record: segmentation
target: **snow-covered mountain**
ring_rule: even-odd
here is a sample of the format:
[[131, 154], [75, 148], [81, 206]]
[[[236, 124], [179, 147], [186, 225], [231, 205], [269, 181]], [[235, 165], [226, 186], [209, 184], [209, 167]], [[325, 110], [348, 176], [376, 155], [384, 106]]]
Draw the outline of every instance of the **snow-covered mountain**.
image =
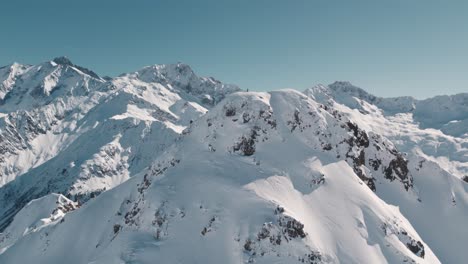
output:
[[320, 85], [304, 91], [244, 92], [234, 85], [226, 85], [212, 78], [200, 78], [185, 64], [149, 66], [133, 73], [105, 79], [65, 58], [58, 58], [36, 66], [11, 65], [0, 69], [3, 96], [0, 107], [1, 186], [0, 191], [0, 263], [154, 263], [248, 263], [463, 263], [467, 257], [468, 231], [463, 226], [468, 220], [468, 109], [468, 94], [437, 97], [421, 101], [409, 97], [393, 98], [378, 98], [346, 82], [338, 82], [328, 86]]
[[417, 100], [411, 97], [383, 98], [378, 98], [347, 82], [336, 82], [327, 87], [321, 85], [308, 89], [304, 93], [318, 101], [345, 113], [367, 131], [373, 131], [390, 139], [402, 151], [419, 155], [440, 165], [449, 173], [461, 178], [468, 175], [468, 93], [449, 96], [439, 96], [423, 100]]
[[236, 86], [223, 84], [211, 78], [198, 78], [187, 65], [182, 64], [153, 66], [106, 81], [90, 71], [75, 65], [65, 58], [58, 58], [35, 66], [22, 66], [18, 64], [2, 68], [9, 82], [4, 82], [7, 93], [1, 102], [0, 133], [0, 207], [0, 227], [4, 228], [18, 211], [31, 200], [55, 192], [81, 202], [121, 183], [150, 164], [158, 154], [174, 141], [189, 123], [201, 116], [215, 103], [229, 93], [239, 90]]

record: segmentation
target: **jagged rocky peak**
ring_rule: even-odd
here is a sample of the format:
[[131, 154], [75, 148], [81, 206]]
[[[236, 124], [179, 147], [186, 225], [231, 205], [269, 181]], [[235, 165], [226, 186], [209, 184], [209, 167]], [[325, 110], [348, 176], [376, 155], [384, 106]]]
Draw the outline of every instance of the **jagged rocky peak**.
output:
[[73, 64], [69, 58], [65, 56], [61, 56], [53, 59], [52, 62], [56, 63], [56, 64], [64, 66], [68, 66], [73, 67], [77, 69], [83, 73], [88, 75], [91, 77], [96, 78], [94, 79], [105, 80], [102, 78], [97, 74], [93, 71], [81, 66]]
[[182, 63], [178, 63], [176, 64], [158, 64], [145, 67], [135, 73], [138, 78], [143, 81], [148, 82], [174, 81], [178, 81], [182, 82], [187, 80], [196, 76], [194, 72], [189, 65]]
[[74, 64], [65, 56], [59, 56], [61, 57], [57, 57], [52, 60], [52, 61], [56, 63], [56, 64], [63, 65], [73, 66]]
[[73, 64], [67, 57], [58, 57], [51, 60], [35, 65], [24, 65], [16, 63], [0, 69], [0, 103], [4, 111], [15, 111], [21, 109], [26, 110], [49, 104], [53, 101], [66, 98], [70, 99], [74, 96], [87, 96], [89, 92], [96, 89], [102, 85], [105, 81], [94, 72], [86, 68]]
[[336, 93], [346, 93], [352, 96], [355, 96], [362, 99], [366, 99], [370, 101], [374, 101], [378, 98], [377, 97], [368, 93], [368, 92], [361, 88], [354, 85], [350, 82], [346, 81], [337, 81], [327, 86]]
[[134, 78], [147, 83], [158, 83], [194, 97], [198, 98], [201, 103], [206, 106], [212, 106], [223, 99], [228, 94], [241, 90], [238, 86], [230, 84], [226, 84], [212, 77], [199, 77], [188, 64], [182, 63], [177, 63], [175, 64], [159, 64], [145, 67], [133, 73], [121, 75], [120, 77], [127, 78]]

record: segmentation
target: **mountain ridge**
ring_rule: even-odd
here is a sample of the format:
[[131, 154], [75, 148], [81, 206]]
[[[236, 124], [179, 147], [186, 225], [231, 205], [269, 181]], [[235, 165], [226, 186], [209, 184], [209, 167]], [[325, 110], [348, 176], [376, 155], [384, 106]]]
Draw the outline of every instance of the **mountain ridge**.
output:
[[[0, 118], [0, 150], [3, 154], [0, 177], [7, 182], [0, 186], [0, 263], [38, 262], [59, 263], [66, 260], [75, 263], [109, 263], [124, 262], [151, 263], [156, 257], [163, 262], [246, 263], [340, 263], [344, 262], [367, 263], [458, 263], [467, 257], [464, 247], [468, 233], [462, 227], [468, 218], [468, 186], [463, 177], [468, 174], [468, 130], [463, 121], [453, 122], [464, 114], [455, 113], [433, 124], [424, 121], [418, 111], [428, 114], [439, 109], [427, 109], [416, 103], [411, 111], [407, 99], [380, 99], [346, 82], [299, 91], [292, 89], [267, 92], [247, 92], [210, 78], [198, 77], [187, 64], [178, 63], [169, 65], [154, 65], [107, 80], [102, 80], [87, 93], [49, 93], [56, 99], [43, 101], [34, 110], [19, 110], [11, 102], [8, 114]], [[464, 96], [443, 111], [464, 110]], [[59, 59], [60, 63], [70, 65], [69, 60]], [[80, 230], [80, 238], [75, 240], [76, 230]], [[66, 85], [69, 77], [60, 75]], [[30, 87], [17, 87], [30, 92]], [[431, 104], [440, 104], [440, 97]]]

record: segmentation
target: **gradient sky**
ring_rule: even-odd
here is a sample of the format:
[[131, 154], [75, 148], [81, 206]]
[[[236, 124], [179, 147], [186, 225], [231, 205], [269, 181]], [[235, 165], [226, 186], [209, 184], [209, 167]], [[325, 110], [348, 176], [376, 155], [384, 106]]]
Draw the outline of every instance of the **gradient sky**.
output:
[[0, 66], [15, 62], [35, 64], [57, 56], [66, 55], [76, 64], [90, 68], [99, 74], [113, 76], [152, 64], [183, 62], [190, 64], [199, 75], [209, 76], [253, 90], [270, 90], [289, 87], [301, 90], [319, 83], [327, 84], [337, 80], [346, 80], [376, 95], [383, 96], [411, 95], [420, 98], [441, 94], [468, 92], [468, 1], [464, 0], [289, 0], [231, 0], [172, 0], [162, 1], [126, 0], [80, 0], [73, 1], [57, 0], [3, 1], [0, 7]]

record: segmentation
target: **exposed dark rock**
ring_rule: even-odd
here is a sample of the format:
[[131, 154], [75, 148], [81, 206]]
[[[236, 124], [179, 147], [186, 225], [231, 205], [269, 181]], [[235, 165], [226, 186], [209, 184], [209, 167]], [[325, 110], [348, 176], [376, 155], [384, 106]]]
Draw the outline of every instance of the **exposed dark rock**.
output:
[[144, 189], [145, 190], [150, 186], [151, 182], [149, 179], [149, 175], [147, 174], [145, 174], [143, 180], [141, 184], [139, 184], [138, 191], [139, 193], [143, 193]]
[[369, 159], [369, 163], [372, 167], [375, 170], [373, 171], [377, 171], [379, 168], [381, 164], [381, 160], [375, 159], [377, 160], [371, 159]]
[[57, 57], [53, 59], [53, 63], [54, 62], [57, 64], [61, 65], [65, 65], [72, 66], [73, 64], [67, 57], [63, 56], [59, 57]]
[[258, 117], [264, 120], [272, 129], [276, 129], [277, 124], [276, 121], [277, 120], [272, 119], [273, 114], [272, 113], [270, 109], [270, 111], [260, 110], [259, 111]]
[[94, 78], [99, 79], [101, 78], [94, 72], [88, 69], [74, 64], [66, 57], [62, 56], [63, 57], [58, 57], [53, 59], [53, 63], [54, 62], [60, 65], [69, 66], [74, 67], [80, 71]]
[[165, 204], [165, 202], [164, 201], [160, 208], [159, 207], [155, 213], [155, 217], [152, 223], [154, 224], [152, 225], [158, 225], [156, 226], [161, 227], [167, 220], [167, 216], [163, 209]]
[[296, 109], [293, 114], [293, 120], [288, 121], [287, 123], [290, 127], [291, 125], [291, 132], [293, 132], [297, 127], [301, 125], [303, 121], [302, 120], [300, 117], [300, 112]]
[[285, 209], [283, 207], [279, 206], [277, 206], [275, 210], [275, 215], [284, 213], [285, 211]]
[[311, 183], [315, 185], [319, 185], [325, 183], [325, 177], [322, 173], [318, 178], [312, 180]]
[[116, 234], [120, 231], [121, 227], [121, 225], [120, 224], [116, 224], [113, 226], [113, 230], [114, 234]]
[[425, 160], [421, 160], [420, 162], [419, 160], [419, 168], [421, 169], [423, 166], [423, 162], [424, 164]]
[[233, 106], [225, 106], [225, 114], [227, 117], [231, 117], [236, 115], [236, 108]]
[[361, 166], [365, 166], [365, 154], [364, 150], [361, 150], [358, 157], [356, 157], [350, 156], [349, 151], [347, 155], [347, 156], [352, 159], [353, 165], [353, 170], [356, 174], [371, 190], [375, 192], [376, 191], [375, 180], [373, 177], [369, 177], [363, 173]]
[[[139, 184], [137, 189], [139, 193], [140, 198], [136, 200], [130, 210], [126, 213], [124, 217], [125, 221], [125, 224], [130, 225], [136, 225], [137, 221], [137, 217], [141, 210], [141, 204], [144, 200], [144, 195], [146, 190], [151, 184], [150, 177], [156, 177], [164, 173], [168, 169], [177, 165], [181, 161], [178, 159], [173, 158], [173, 159], [151, 166], [150, 169], [151, 173], [145, 174], [143, 181]], [[165, 202], [162, 203], [161, 208], [165, 207]], [[153, 224], [158, 223], [156, 218]], [[127, 203], [131, 203], [131, 201], [127, 199]]]
[[411, 250], [414, 254], [422, 258], [424, 258], [425, 254], [424, 245], [419, 241], [411, 240], [411, 242], [406, 244], [407, 248]]
[[53, 210], [52, 214], [54, 214], [59, 210], [60, 210], [64, 213], [66, 213], [74, 210], [78, 208], [80, 206], [77, 206], [74, 204], [70, 202], [71, 203], [66, 203], [62, 205], [57, 201], [58, 205], [59, 203], [58, 207]]
[[[295, 219], [284, 214], [284, 208], [277, 206], [274, 211], [276, 221], [263, 223], [261, 230], [256, 235], [255, 239], [249, 238], [246, 239], [243, 245], [244, 252], [249, 255], [247, 263], [255, 263], [255, 259], [267, 255], [281, 256], [281, 252], [280, 248], [284, 243], [288, 243], [294, 240], [304, 239], [307, 235], [304, 230], [304, 225]], [[323, 258], [320, 252], [310, 250], [310, 248], [306, 246], [306, 254], [296, 255], [291, 252], [286, 255], [300, 262], [298, 263], [304, 263], [315, 264], [322, 263]]]
[[279, 224], [283, 229], [283, 233], [288, 235], [288, 237], [292, 238], [296, 238], [300, 237], [301, 238], [305, 238], [306, 234], [304, 230], [304, 225], [295, 219], [291, 217], [282, 215], [279, 220]]
[[249, 239], [247, 239], [244, 244], [244, 250], [249, 252], [253, 250], [252, 245], [253, 247], [253, 242]]
[[462, 180], [467, 183], [468, 183], [468, 175], [467, 175], [462, 178]]
[[398, 225], [396, 231], [395, 228], [390, 228], [388, 224], [384, 223], [381, 228], [384, 232], [385, 235], [389, 235], [393, 234], [397, 236], [400, 241], [412, 252], [416, 255], [422, 258], [424, 258], [425, 254], [425, 251], [424, 246], [421, 241], [417, 241], [412, 237], [403, 229], [398, 229]]
[[208, 225], [202, 229], [201, 233], [204, 237], [209, 231], [210, 233], [213, 229], [213, 224], [216, 220], [216, 218], [214, 215], [210, 220]]
[[312, 251], [311, 253], [305, 255], [304, 257], [300, 258], [299, 259], [299, 260], [301, 263], [314, 264], [322, 263], [322, 256], [320, 252], [316, 251]]
[[352, 131], [355, 138], [355, 141], [358, 146], [365, 147], [365, 148], [369, 147], [369, 139], [367, 133], [359, 128], [357, 125], [349, 121], [347, 123], [349, 129]]
[[332, 149], [332, 145], [330, 143], [326, 143], [328, 144], [325, 144], [322, 146], [323, 150], [324, 150], [328, 151]]
[[391, 181], [395, 180], [397, 178], [403, 183], [406, 190], [407, 190], [413, 186], [413, 180], [409, 172], [408, 166], [408, 162], [401, 154], [397, 153], [396, 158], [391, 161], [388, 166], [384, 171], [385, 178], [390, 180]]
[[[74, 201], [82, 204], [91, 199], [93, 199], [101, 194], [102, 192], [106, 191], [106, 188], [105, 187], [101, 189], [97, 189], [93, 191], [85, 193], [77, 193], [73, 195], [67, 194], [67, 198], [74, 200]], [[73, 190], [75, 189], [73, 185], [69, 190], [68, 193]]]
[[240, 152], [245, 156], [250, 156], [254, 154], [255, 152], [255, 142], [258, 135], [257, 131], [253, 128], [249, 137], [242, 136], [239, 142], [235, 145], [234, 144], [233, 150], [236, 152]]
[[270, 237], [270, 233], [269, 228], [268, 228], [264, 225], [261, 230], [257, 235], [257, 240], [262, 240], [267, 238]]
[[244, 113], [242, 117], [243, 119], [243, 123], [248, 123], [249, 122], [251, 118], [249, 114], [248, 113]]

